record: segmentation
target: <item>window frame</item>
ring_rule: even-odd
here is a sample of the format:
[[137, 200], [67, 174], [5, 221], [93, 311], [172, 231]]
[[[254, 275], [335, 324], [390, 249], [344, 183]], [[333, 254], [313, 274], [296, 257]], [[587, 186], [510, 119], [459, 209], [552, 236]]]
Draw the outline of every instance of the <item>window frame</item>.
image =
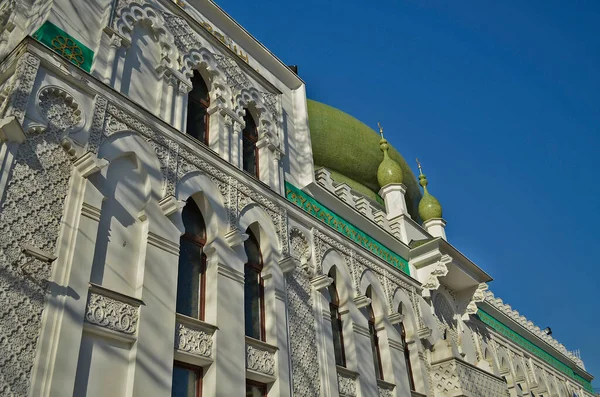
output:
[[[202, 237], [195, 234], [185, 231], [183, 235], [181, 235], [180, 240], [186, 240], [200, 248], [201, 252], [200, 259], [200, 264], [198, 290], [198, 314], [197, 319], [201, 321], [205, 321], [206, 288], [206, 281], [207, 259], [204, 249], [207, 240], [206, 233], [206, 223], [203, 214], [193, 198], [189, 197], [186, 203], [186, 207], [191, 201], [195, 208], [193, 211], [197, 210], [202, 220], [204, 233]], [[178, 272], [179, 270], [179, 262], [178, 264]], [[178, 313], [184, 315], [186, 314], [180, 313]], [[195, 317], [189, 316], [195, 318]]]
[[[202, 367], [191, 364], [181, 361], [175, 360], [173, 363], [173, 372], [175, 367], [180, 367], [192, 371], [196, 374], [195, 391], [195, 397], [202, 397], [203, 383], [203, 378], [204, 372]], [[171, 387], [171, 394], [173, 387], [173, 381]]]
[[262, 396], [260, 397], [268, 397], [268, 389], [267, 384], [256, 381], [250, 379], [246, 379], [246, 394], [248, 391], [248, 386], [252, 386], [261, 388], [262, 390]]
[[[198, 105], [204, 109], [205, 111], [204, 139], [202, 140], [194, 137], [194, 138], [208, 146], [209, 141], [210, 119], [210, 114], [208, 113], [208, 109], [210, 106], [210, 90], [206, 81], [202, 75], [198, 70], [194, 70], [194, 75], [192, 78], [192, 90], [188, 95], [187, 112], [187, 119], [189, 122], [190, 112], [190, 108], [192, 104]], [[196, 75], [201, 79], [204, 84], [206, 88], [207, 99], [199, 99], [197, 100], [191, 95], [193, 91], [194, 87], [193, 80]], [[190, 133], [187, 131], [190, 127], [188, 122], [185, 133], [193, 137]]]
[[405, 328], [403, 322], [399, 323], [401, 334], [401, 339], [403, 347], [404, 352], [404, 356], [407, 370], [407, 373], [409, 377], [409, 385], [411, 391], [415, 391], [415, 384], [413, 374], [412, 365], [410, 359], [410, 350], [406, 341], [406, 333]]
[[[248, 239], [252, 239], [258, 248], [258, 251], [260, 259], [260, 263], [250, 263], [249, 257], [244, 266], [245, 268], [248, 267], [253, 271], [257, 273], [259, 284], [258, 294], [260, 315], [259, 318], [260, 323], [259, 326], [259, 340], [264, 342], [266, 341], [265, 310], [264, 284], [264, 280], [262, 276], [262, 271], [264, 267], [262, 252], [259, 241], [251, 230], [246, 231], [249, 235]], [[244, 299], [246, 298], [246, 294], [244, 292]], [[247, 336], [252, 338], [252, 336], [244, 335]]]
[[[336, 365], [340, 366], [345, 368], [347, 363], [346, 361], [345, 352], [344, 337], [343, 332], [343, 324], [342, 317], [339, 310], [339, 297], [335, 281], [328, 287], [330, 298], [329, 306], [330, 312], [330, 317], [332, 324], [332, 329], [334, 348], [334, 354]], [[334, 322], [336, 323], [338, 331], [341, 357], [340, 356], [341, 362], [338, 363], [337, 356], [335, 349], [335, 342], [336, 334], [334, 326]]]
[[[259, 154], [257, 145], [259, 138], [259, 128], [254, 117], [248, 108], [245, 108], [246, 114], [244, 118], [245, 125], [242, 131], [242, 170], [247, 173], [259, 179], [260, 179], [259, 162]], [[244, 143], [246, 139], [252, 143], [254, 148], [254, 152], [255, 172], [254, 174], [244, 168]], [[246, 138], [246, 129], [248, 125], [246, 119], [250, 118], [253, 121], [256, 139]]]
[[375, 317], [373, 309], [370, 303], [368, 307], [369, 313], [369, 318], [368, 322], [369, 326], [369, 332], [371, 339], [371, 344], [373, 355], [374, 367], [376, 374], [376, 378], [383, 381], [384, 380], [383, 364], [382, 366], [381, 351], [379, 345], [379, 339], [377, 330], [375, 324]]

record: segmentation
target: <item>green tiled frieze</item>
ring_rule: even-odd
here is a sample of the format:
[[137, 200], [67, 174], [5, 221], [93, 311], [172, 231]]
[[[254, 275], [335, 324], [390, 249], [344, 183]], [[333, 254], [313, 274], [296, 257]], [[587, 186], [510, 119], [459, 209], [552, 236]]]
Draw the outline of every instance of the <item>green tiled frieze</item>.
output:
[[593, 389], [591, 383], [573, 371], [570, 366], [564, 363], [541, 348], [508, 327], [498, 320], [480, 308], [479, 308], [477, 316], [481, 321], [505, 337], [549, 364], [572, 379], [579, 383], [588, 391], [593, 393]]
[[79, 41], [49, 21], [46, 21], [36, 32], [33, 37], [51, 49], [58, 54], [64, 57], [77, 66], [90, 73], [94, 52]]
[[403, 258], [344, 219], [299, 189], [287, 182], [285, 182], [286, 198], [291, 202], [330, 227], [374, 254], [390, 264], [410, 276], [410, 272], [407, 260]]

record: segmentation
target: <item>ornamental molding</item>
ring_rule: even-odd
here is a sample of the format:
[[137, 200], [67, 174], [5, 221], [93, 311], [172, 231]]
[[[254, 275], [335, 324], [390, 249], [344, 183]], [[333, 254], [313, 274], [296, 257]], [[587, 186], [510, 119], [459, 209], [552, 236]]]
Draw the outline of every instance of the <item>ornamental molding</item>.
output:
[[41, 88], [38, 93], [36, 105], [40, 114], [48, 123], [48, 129], [54, 132], [69, 132], [84, 125], [84, 116], [76, 99], [68, 92], [60, 87], [49, 85]]
[[[273, 376], [275, 375], [275, 352], [276, 348], [267, 345], [256, 341], [249, 342], [248, 337], [246, 340], [246, 369], [258, 372], [262, 374]], [[266, 346], [258, 346], [262, 344]]]
[[346, 374], [342, 374], [338, 369], [337, 377], [338, 381], [338, 388], [340, 397], [357, 397], [357, 388], [355, 376], [350, 375]]
[[85, 316], [85, 321], [90, 324], [96, 325], [102, 328], [123, 334], [132, 336], [137, 333], [137, 326], [139, 319], [139, 303], [137, 306], [131, 303], [125, 302], [126, 299], [132, 301], [132, 298], [116, 299], [117, 294], [113, 293], [109, 296], [95, 292], [93, 287], [88, 294]]
[[502, 397], [508, 397], [508, 392], [504, 380], [488, 373], [461, 360], [454, 358], [444, 361], [432, 364], [430, 373], [433, 389], [436, 391], [435, 396], [452, 396], [456, 395], [477, 396]]
[[427, 280], [423, 285], [422, 296], [425, 298], [431, 298], [431, 291], [435, 291], [440, 287], [441, 283], [439, 279], [447, 275], [449, 271], [447, 264], [452, 263], [452, 258], [446, 254], [441, 256], [439, 260], [433, 264], [430, 272], [427, 278]]
[[114, 29], [121, 35], [131, 42], [131, 36], [136, 24], [143, 22], [155, 33], [161, 46], [161, 62], [163, 66], [172, 67], [172, 59], [176, 59], [177, 53], [173, 36], [167, 27], [161, 13], [148, 4], [140, 4], [133, 2], [126, 5], [120, 2], [123, 7], [118, 9], [117, 13], [117, 17], [114, 21]]
[[176, 328], [174, 346], [176, 350], [190, 354], [207, 358], [212, 358], [213, 354], [213, 338], [214, 328], [206, 327], [201, 324], [196, 324], [192, 325], [190, 321], [182, 321], [178, 315], [178, 320], [176, 324]]
[[3, 117], [14, 116], [22, 126], [23, 124], [28, 103], [33, 87], [41, 61], [38, 57], [30, 53], [25, 53], [18, 59], [15, 72], [1, 96], [5, 98], [0, 108]]
[[289, 235], [290, 245], [290, 253], [293, 258], [300, 262], [301, 266], [304, 266], [308, 264], [312, 253], [311, 246], [309, 240], [306, 236], [303, 231], [296, 227], [291, 227]]
[[402, 289], [411, 300], [412, 307], [418, 318], [420, 318], [416, 292], [416, 288], [405, 281], [393, 271], [388, 268], [389, 264], [382, 265], [376, 261], [371, 261], [350, 248], [345, 243], [342, 243], [322, 232], [316, 228], [311, 229], [314, 239], [314, 246], [315, 253], [313, 257], [313, 264], [316, 274], [323, 274], [322, 262], [327, 252], [333, 249], [343, 257], [348, 272], [352, 275], [355, 298], [361, 296], [360, 285], [360, 281], [364, 271], [371, 270], [375, 275], [381, 284], [386, 295], [384, 298], [388, 306], [390, 313], [395, 313], [398, 309], [393, 307], [393, 299], [395, 292], [398, 288]]
[[567, 350], [565, 346], [552, 337], [548, 335], [536, 325], [506, 303], [500, 298], [495, 297], [495, 296], [491, 290], [484, 291], [485, 298], [485, 302], [489, 304], [534, 335], [541, 339], [573, 361], [578, 366], [584, 370], [584, 366], [582, 360]]
[[482, 303], [485, 299], [485, 294], [489, 287], [486, 283], [480, 283], [477, 288], [467, 306], [465, 313], [462, 318], [464, 320], [468, 320], [470, 315], [475, 315], [478, 310], [477, 303]]

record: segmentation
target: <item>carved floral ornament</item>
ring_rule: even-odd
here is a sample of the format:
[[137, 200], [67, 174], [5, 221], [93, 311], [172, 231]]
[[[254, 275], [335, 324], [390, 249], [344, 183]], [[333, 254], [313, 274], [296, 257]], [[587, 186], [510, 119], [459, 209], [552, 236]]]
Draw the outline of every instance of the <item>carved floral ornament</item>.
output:
[[212, 335], [200, 329], [195, 329], [178, 322], [176, 328], [175, 348], [178, 350], [183, 351], [188, 353], [205, 357], [212, 357], [212, 352], [213, 342]]
[[353, 377], [344, 376], [338, 372], [337, 376], [338, 378], [338, 387], [340, 396], [347, 397], [356, 397], [357, 393], [356, 388], [356, 381]]
[[248, 369], [265, 374], [270, 375], [275, 375], [275, 362], [274, 353], [266, 350], [258, 349], [257, 347], [250, 345], [246, 345], [246, 365]]
[[59, 131], [68, 131], [72, 130], [76, 127], [83, 125], [83, 115], [75, 98], [66, 91], [61, 88], [54, 86], [45, 86], [39, 92], [37, 102], [37, 106], [41, 115], [49, 124], [49, 128]]
[[85, 316], [85, 321], [92, 324], [114, 331], [130, 335], [134, 335], [136, 333], [139, 315], [138, 308], [130, 304], [93, 292], [89, 292]]
[[309, 241], [301, 230], [293, 226], [290, 231], [290, 241], [291, 253], [292, 257], [298, 260], [303, 264], [307, 263], [311, 256], [311, 251]]

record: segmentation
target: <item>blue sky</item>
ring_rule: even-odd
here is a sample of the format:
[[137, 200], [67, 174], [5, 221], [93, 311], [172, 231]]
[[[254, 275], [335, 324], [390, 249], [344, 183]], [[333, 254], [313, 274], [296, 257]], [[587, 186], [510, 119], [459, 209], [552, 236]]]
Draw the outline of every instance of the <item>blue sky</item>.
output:
[[218, 4], [287, 64], [297, 64], [310, 98], [335, 106], [375, 128], [378, 120], [385, 127], [386, 137], [412, 165], [418, 156], [430, 183], [430, 190], [442, 203], [449, 241], [494, 277], [490, 289], [542, 328], [550, 325], [556, 338], [570, 350], [579, 349], [588, 371], [600, 377], [600, 359], [598, 293], [600, 266], [596, 251], [600, 234], [600, 186], [598, 182], [600, 146], [600, 1], [464, 1], [418, 0], [341, 1], [311, 0], [294, 1], [256, 0], [250, 3], [237, 0], [218, 0]]

